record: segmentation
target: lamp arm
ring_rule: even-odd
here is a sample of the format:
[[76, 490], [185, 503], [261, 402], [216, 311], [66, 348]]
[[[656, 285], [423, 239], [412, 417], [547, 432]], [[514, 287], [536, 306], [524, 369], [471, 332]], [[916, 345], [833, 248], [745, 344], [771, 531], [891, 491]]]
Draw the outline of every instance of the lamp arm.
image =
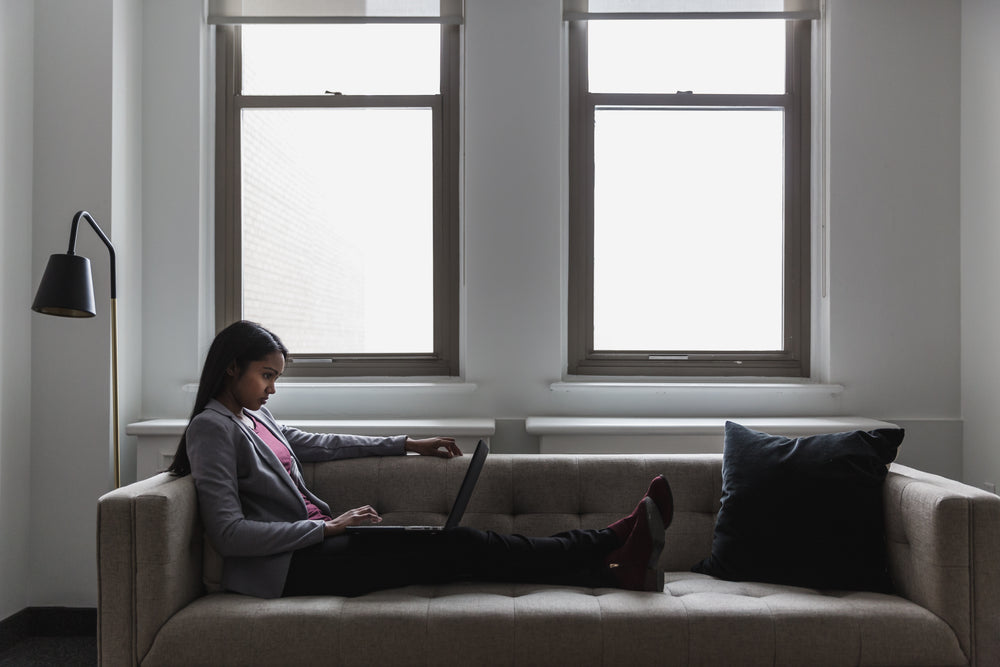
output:
[[74, 255], [78, 228], [80, 219], [84, 217], [107, 247], [110, 255], [110, 295], [111, 299], [116, 299], [116, 259], [115, 250], [111, 242], [100, 227], [94, 218], [86, 210], [82, 210], [74, 215], [71, 227], [68, 254]]

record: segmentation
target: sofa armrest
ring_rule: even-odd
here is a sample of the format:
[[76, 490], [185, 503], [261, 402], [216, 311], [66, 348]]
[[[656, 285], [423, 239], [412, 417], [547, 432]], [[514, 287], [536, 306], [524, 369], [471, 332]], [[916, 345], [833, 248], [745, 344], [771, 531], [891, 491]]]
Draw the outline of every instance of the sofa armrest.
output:
[[885, 511], [890, 573], [897, 593], [932, 611], [952, 627], [972, 665], [1000, 665], [1000, 497], [964, 484], [902, 466], [893, 463], [885, 485]]
[[178, 610], [203, 593], [201, 578], [203, 532], [200, 522], [194, 486], [190, 476], [178, 478], [164, 473], [103, 495], [98, 502], [98, 652], [101, 665], [134, 665], [139, 663], [148, 651], [159, 628]]

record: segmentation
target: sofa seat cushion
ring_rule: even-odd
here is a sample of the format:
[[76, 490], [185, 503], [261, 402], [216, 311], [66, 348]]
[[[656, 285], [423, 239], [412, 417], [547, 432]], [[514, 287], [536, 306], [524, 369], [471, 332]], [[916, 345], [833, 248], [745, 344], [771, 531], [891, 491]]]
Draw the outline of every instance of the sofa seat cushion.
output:
[[666, 573], [665, 591], [674, 599], [681, 601], [687, 612], [691, 655], [698, 658], [698, 664], [787, 665], [966, 665], [970, 662], [962, 651], [955, 633], [944, 621], [923, 607], [895, 595], [857, 591], [826, 591], [776, 584], [726, 581], [695, 573]]
[[930, 612], [900, 597], [864, 592], [827, 592], [770, 584], [727, 582], [693, 572], [666, 573], [665, 595], [616, 590], [515, 584], [467, 583], [438, 586], [414, 586], [375, 593], [357, 598], [307, 597], [266, 600], [225, 593], [204, 596], [175, 614], [160, 630], [143, 665], [378, 665], [510, 665], [514, 664], [649, 665], [963, 665], [967, 662], [950, 627]]

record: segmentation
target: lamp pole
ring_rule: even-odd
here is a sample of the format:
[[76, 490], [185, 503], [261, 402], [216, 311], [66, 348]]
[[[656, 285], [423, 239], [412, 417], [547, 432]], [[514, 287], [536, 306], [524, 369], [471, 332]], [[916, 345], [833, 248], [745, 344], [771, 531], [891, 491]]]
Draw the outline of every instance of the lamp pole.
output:
[[117, 330], [117, 297], [111, 297], [111, 313], [112, 377], [112, 407], [114, 475], [116, 489], [121, 486], [120, 471], [119, 413], [118, 376], [118, 353]]
[[112, 381], [112, 406], [114, 471], [115, 489], [121, 486], [120, 474], [119, 410], [118, 381], [117, 305], [116, 286], [116, 256], [114, 247], [109, 239], [89, 212], [81, 210], [74, 217], [72, 223], [68, 254], [75, 254], [75, 248], [77, 232], [80, 220], [85, 219], [108, 248], [110, 260], [110, 297], [111, 329]]

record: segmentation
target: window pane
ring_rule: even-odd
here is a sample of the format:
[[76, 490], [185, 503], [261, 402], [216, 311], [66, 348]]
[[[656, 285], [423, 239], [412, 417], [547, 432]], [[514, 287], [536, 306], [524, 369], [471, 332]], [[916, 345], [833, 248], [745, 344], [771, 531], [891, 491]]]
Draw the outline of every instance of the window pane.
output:
[[328, 91], [349, 95], [372, 94], [437, 94], [440, 90], [440, 26], [417, 24], [380, 24], [334, 25], [247, 25], [242, 27], [243, 93], [255, 95], [321, 95]]
[[597, 109], [595, 130], [594, 243], [594, 341], [596, 350], [782, 350], [783, 142], [783, 113], [779, 110], [645, 110]]
[[695, 93], [778, 94], [785, 92], [785, 22], [781, 20], [661, 20], [639, 21], [625, 20], [591, 21], [588, 28], [589, 56], [589, 84], [591, 92], [614, 93], [674, 93], [678, 91], [691, 91]]
[[244, 316], [280, 332], [289, 349], [298, 353], [433, 353], [433, 207], [432, 112], [428, 109], [247, 109], [242, 112], [242, 239]]

